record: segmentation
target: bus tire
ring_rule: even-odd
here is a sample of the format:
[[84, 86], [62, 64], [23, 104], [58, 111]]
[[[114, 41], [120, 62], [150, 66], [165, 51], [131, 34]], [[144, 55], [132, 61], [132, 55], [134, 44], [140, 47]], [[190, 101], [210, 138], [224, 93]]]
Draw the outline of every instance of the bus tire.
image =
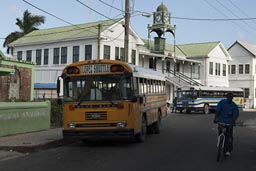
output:
[[155, 134], [159, 134], [161, 130], [162, 126], [161, 113], [162, 112], [158, 111], [158, 120], [154, 123], [153, 124], [153, 129]]
[[204, 114], [209, 114], [209, 105], [207, 104], [205, 104], [203, 109], [205, 110], [203, 110]]
[[142, 116], [141, 123], [141, 129], [140, 133], [136, 134], [135, 137], [136, 141], [139, 142], [144, 142], [146, 139], [147, 131], [147, 127], [146, 120], [145, 116]]

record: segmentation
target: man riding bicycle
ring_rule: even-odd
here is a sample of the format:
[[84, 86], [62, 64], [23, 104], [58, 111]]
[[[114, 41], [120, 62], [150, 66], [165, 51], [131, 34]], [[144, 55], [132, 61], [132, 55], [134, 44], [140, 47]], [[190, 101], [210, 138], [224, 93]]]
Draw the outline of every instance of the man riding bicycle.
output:
[[[230, 156], [230, 153], [233, 149], [233, 126], [235, 126], [236, 121], [239, 115], [239, 113], [238, 106], [233, 101], [233, 94], [231, 93], [227, 93], [227, 98], [222, 100], [217, 104], [215, 117], [214, 119], [214, 123], [221, 122], [229, 125], [224, 127], [226, 127], [226, 133], [225, 150], [225, 154], [226, 156]], [[218, 126], [219, 134], [221, 133], [222, 125], [220, 125]]]

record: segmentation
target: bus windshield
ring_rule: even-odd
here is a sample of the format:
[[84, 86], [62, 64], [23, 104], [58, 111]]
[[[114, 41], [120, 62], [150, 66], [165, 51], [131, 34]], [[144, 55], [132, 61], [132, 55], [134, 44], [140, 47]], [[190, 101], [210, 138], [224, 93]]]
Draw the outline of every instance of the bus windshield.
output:
[[197, 92], [192, 90], [187, 90], [185, 91], [178, 91], [176, 92], [177, 94], [178, 99], [196, 99], [197, 97]]
[[83, 76], [71, 77], [67, 77], [63, 80], [64, 86], [64, 96], [63, 100], [66, 101], [76, 101], [80, 102], [87, 101], [101, 101], [126, 100], [130, 100], [133, 95], [133, 88], [131, 82], [131, 76], [127, 76], [123, 75], [119, 74], [121, 75], [113, 75]]

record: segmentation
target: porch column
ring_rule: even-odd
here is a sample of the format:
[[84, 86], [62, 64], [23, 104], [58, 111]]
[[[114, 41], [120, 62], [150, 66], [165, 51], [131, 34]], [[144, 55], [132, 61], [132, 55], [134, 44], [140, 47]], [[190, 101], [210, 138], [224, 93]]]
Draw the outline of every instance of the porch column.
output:
[[162, 61], [162, 73], [164, 74], [165, 73], [164, 69], [165, 65], [164, 67], [165, 63], [164, 60], [165, 62], [165, 58], [163, 56]]

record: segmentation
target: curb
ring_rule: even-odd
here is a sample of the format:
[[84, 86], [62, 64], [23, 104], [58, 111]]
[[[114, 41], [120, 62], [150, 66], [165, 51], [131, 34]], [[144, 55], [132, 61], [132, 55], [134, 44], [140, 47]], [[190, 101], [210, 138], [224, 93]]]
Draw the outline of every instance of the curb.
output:
[[22, 153], [28, 153], [35, 152], [43, 150], [57, 147], [67, 145], [73, 143], [73, 142], [62, 139], [58, 140], [56, 140], [44, 143], [45, 144], [39, 144], [28, 146], [0, 146], [0, 150], [9, 151], [16, 151]]

